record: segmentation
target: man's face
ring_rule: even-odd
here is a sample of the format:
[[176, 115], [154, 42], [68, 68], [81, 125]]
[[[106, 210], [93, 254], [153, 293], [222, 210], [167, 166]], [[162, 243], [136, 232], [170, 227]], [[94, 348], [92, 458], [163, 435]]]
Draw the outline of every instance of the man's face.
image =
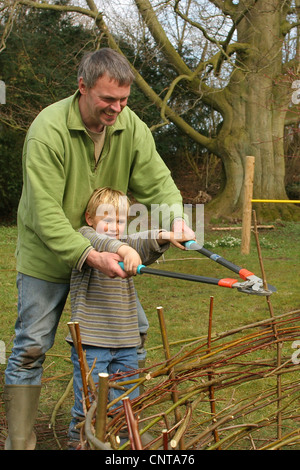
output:
[[93, 131], [100, 132], [104, 126], [109, 126], [114, 124], [118, 116], [127, 104], [128, 98], [130, 94], [131, 85], [120, 86], [118, 82], [110, 79], [106, 74], [97, 80], [93, 88], [87, 88], [82, 79], [79, 80], [79, 88], [81, 95], [79, 103], [81, 113], [83, 121], [88, 128]]

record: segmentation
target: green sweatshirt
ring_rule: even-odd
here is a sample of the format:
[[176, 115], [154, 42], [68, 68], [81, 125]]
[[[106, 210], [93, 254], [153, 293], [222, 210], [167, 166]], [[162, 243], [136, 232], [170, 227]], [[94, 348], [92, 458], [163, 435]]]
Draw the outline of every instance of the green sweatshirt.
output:
[[[148, 207], [152, 204], [182, 205], [182, 199], [179, 191], [176, 187], [168, 169], [156, 151], [153, 137], [147, 126], [126, 106], [114, 125], [107, 127], [104, 145], [101, 156], [96, 165], [94, 157], [94, 144], [87, 132], [81, 119], [78, 102], [78, 90], [74, 95], [47, 107], [38, 115], [30, 127], [25, 140], [23, 152], [23, 189], [18, 210], [18, 239], [16, 253], [18, 271], [31, 276], [50, 281], [68, 283], [70, 279], [71, 269], [79, 267], [82, 259], [91, 247], [91, 243], [76, 230], [85, 224], [84, 214], [87, 203], [93, 190], [99, 187], [108, 186], [126, 193], [129, 189], [138, 202]], [[173, 217], [181, 217], [183, 211], [179, 210]]]

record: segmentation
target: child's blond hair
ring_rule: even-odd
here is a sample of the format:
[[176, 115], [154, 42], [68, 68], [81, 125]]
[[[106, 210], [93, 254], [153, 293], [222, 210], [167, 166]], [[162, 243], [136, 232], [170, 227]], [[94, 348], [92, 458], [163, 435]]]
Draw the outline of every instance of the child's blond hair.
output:
[[[109, 187], [102, 187], [104, 188], [99, 188], [94, 191], [91, 196], [88, 202], [87, 206], [86, 211], [91, 217], [95, 217], [97, 212], [97, 208], [101, 205], [107, 205], [111, 204], [117, 213], [120, 209], [124, 210], [126, 208], [127, 213], [130, 205], [130, 202], [126, 194], [121, 191], [113, 189]], [[124, 203], [126, 203], [126, 207], [124, 207]]]

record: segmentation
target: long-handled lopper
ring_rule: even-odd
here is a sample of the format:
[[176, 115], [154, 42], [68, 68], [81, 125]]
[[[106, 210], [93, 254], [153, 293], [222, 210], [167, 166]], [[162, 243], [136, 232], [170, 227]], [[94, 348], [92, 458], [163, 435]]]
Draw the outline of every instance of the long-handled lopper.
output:
[[263, 284], [263, 280], [247, 269], [241, 267], [236, 265], [217, 254], [210, 251], [205, 248], [200, 246], [196, 241], [192, 240], [191, 241], [185, 242], [184, 245], [186, 249], [196, 251], [202, 254], [212, 260], [218, 263], [239, 275], [239, 277], [245, 281], [242, 285], [244, 286], [243, 289], [245, 288], [247, 293], [259, 295], [270, 295], [274, 292], [276, 292], [276, 288], [268, 284], [266, 290]]
[[[224, 266], [238, 274], [245, 282], [239, 282], [238, 280], [230, 278], [224, 278], [220, 279], [188, 274], [160, 270], [149, 268], [143, 265], [139, 265], [137, 269], [137, 274], [149, 274], [185, 280], [216, 285], [229, 288], [237, 288], [237, 290], [243, 293], [258, 295], [268, 296], [277, 291], [276, 288], [272, 286], [268, 285], [266, 290], [263, 286], [263, 281], [252, 273], [246, 269], [241, 268], [226, 260], [218, 255], [214, 254], [203, 248], [194, 241], [189, 241], [184, 244], [187, 249], [198, 251], [213, 260], [218, 262]], [[124, 269], [124, 263], [120, 262], [120, 266]]]

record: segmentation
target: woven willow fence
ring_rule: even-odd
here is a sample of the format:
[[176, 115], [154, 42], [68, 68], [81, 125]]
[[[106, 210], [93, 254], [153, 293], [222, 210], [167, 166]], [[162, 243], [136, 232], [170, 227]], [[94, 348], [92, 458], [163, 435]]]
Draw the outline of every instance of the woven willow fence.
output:
[[[157, 308], [165, 360], [148, 368], [139, 370], [139, 379], [132, 379], [137, 371], [121, 376], [110, 377], [106, 374], [99, 374], [99, 383], [95, 384], [86, 363], [80, 342], [79, 325], [68, 324], [77, 345], [83, 380], [83, 402], [86, 408], [86, 418], [81, 424], [81, 448], [99, 450], [119, 449], [148, 450], [214, 450], [251, 449], [255, 450], [300, 449], [300, 348], [300, 309], [274, 316], [269, 295], [266, 299], [270, 318], [240, 327], [230, 331], [212, 334], [213, 296], [210, 300], [208, 331], [207, 336], [179, 343], [169, 343], [162, 306]], [[254, 232], [264, 286], [267, 286], [257, 229], [256, 214], [253, 210]], [[121, 378], [124, 394], [113, 402], [108, 403], [109, 387], [119, 387]], [[130, 401], [128, 396], [135, 387], [139, 387], [139, 397]], [[124, 443], [118, 438], [125, 432], [129, 439]], [[122, 404], [116, 408], [121, 399]]]
[[[81, 427], [82, 448], [99, 450], [110, 449], [132, 449], [141, 450], [168, 449], [203, 450], [300, 448], [300, 394], [299, 363], [297, 351], [300, 335], [300, 310], [293, 311], [232, 330], [212, 335], [210, 325], [207, 337], [188, 342], [180, 346], [180, 350], [172, 356], [163, 320], [163, 309], [159, 306], [158, 311], [160, 319], [163, 343], [166, 360], [160, 363], [139, 371], [139, 379], [132, 380], [130, 373], [122, 377], [122, 386], [131, 387], [128, 391], [124, 391], [122, 407], [114, 408], [115, 402], [107, 403], [107, 392], [110, 386], [116, 387], [120, 377], [99, 377], [101, 394], [98, 394], [98, 384], [89, 391], [89, 408]], [[134, 400], [127, 400], [130, 389], [140, 386], [140, 396]], [[129, 440], [120, 446], [118, 437], [125, 428], [128, 434]], [[143, 435], [150, 433], [153, 438], [143, 445]], [[89, 389], [90, 372], [86, 383]]]

